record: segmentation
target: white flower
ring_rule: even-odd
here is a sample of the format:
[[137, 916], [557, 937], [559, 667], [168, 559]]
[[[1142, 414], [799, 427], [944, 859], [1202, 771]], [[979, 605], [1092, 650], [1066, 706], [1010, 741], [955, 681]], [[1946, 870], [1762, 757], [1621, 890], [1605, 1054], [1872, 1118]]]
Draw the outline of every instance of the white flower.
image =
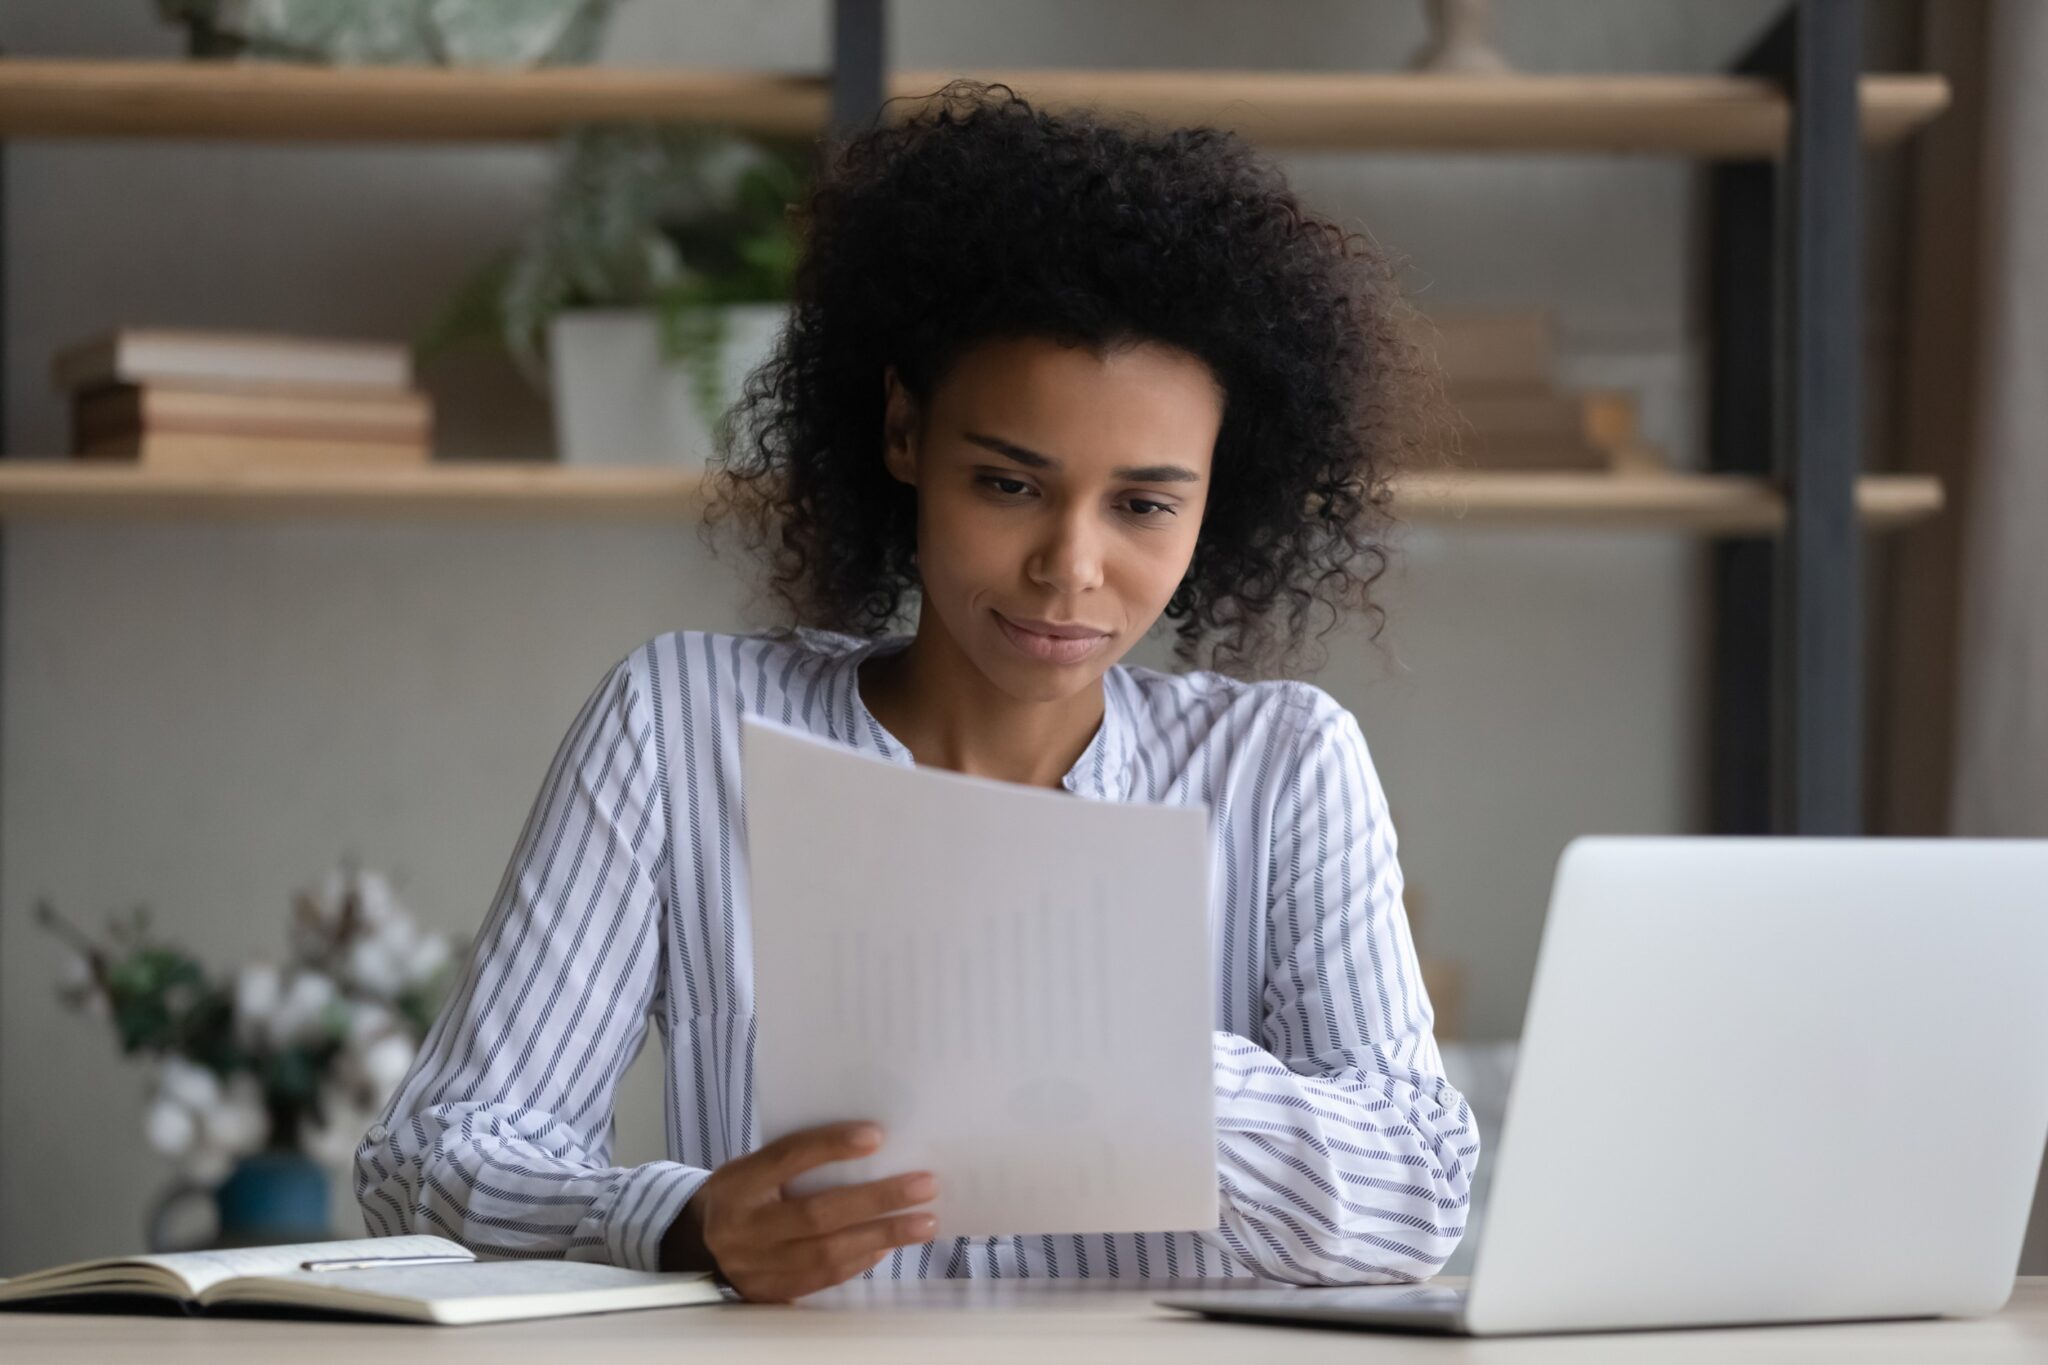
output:
[[310, 969], [301, 969], [295, 972], [285, 987], [274, 1017], [270, 1037], [275, 1046], [285, 1048], [318, 1040], [328, 1033], [326, 1017], [328, 1008], [338, 997], [334, 981], [326, 973]]
[[365, 870], [358, 872], [355, 883], [359, 909], [367, 923], [373, 928], [381, 928], [392, 923], [410, 923], [411, 915], [398, 899], [387, 878], [379, 872]]
[[423, 933], [384, 875], [373, 871], [337, 868], [325, 874], [318, 886], [299, 895], [291, 933], [296, 961], [328, 968], [346, 993], [389, 999], [431, 980], [452, 955], [449, 943], [439, 934]]
[[344, 967], [345, 977], [357, 988], [385, 998], [396, 996], [407, 985], [403, 962], [402, 950], [395, 951], [390, 941], [382, 937], [364, 937], [350, 945]]
[[166, 1157], [179, 1157], [191, 1149], [198, 1134], [198, 1128], [193, 1111], [175, 1100], [161, 1096], [149, 1104], [145, 1114], [145, 1134], [151, 1146]]
[[309, 933], [319, 933], [330, 941], [339, 933], [346, 905], [353, 898], [359, 919], [358, 930], [377, 930], [390, 923], [409, 921], [410, 914], [397, 897], [387, 878], [377, 871], [336, 868], [327, 872], [316, 889], [307, 898], [312, 921], [302, 927]]
[[366, 924], [376, 926], [405, 913], [386, 877], [377, 871], [358, 868], [336, 867], [327, 872], [312, 895], [325, 920], [332, 925], [339, 922], [345, 904], [352, 895], [356, 903], [356, 910]]
[[380, 1105], [394, 1092], [412, 1066], [416, 1053], [415, 1045], [404, 1035], [390, 1034], [377, 1041], [362, 1054], [362, 1068], [372, 1093]]
[[111, 1011], [110, 1004], [104, 992], [100, 988], [90, 960], [83, 953], [73, 950], [66, 953], [60, 966], [57, 990], [60, 1000], [68, 1007], [79, 1010], [96, 1019], [109, 1018]]
[[349, 1002], [349, 1017], [343, 1040], [346, 1048], [359, 1052], [382, 1035], [402, 1028], [401, 1021], [391, 1008], [381, 1002], [360, 1000]]
[[157, 1077], [157, 1087], [160, 1094], [197, 1113], [216, 1107], [222, 1099], [219, 1079], [212, 1070], [177, 1056], [167, 1056], [162, 1060]]
[[269, 1135], [270, 1125], [262, 1087], [254, 1075], [239, 1071], [226, 1083], [219, 1103], [200, 1112], [201, 1127], [207, 1143], [236, 1156], [244, 1155], [261, 1149]]
[[58, 974], [58, 984], [61, 992], [74, 992], [91, 987], [94, 983], [94, 976], [90, 962], [84, 953], [71, 949], [63, 953]]
[[421, 985], [431, 980], [449, 961], [452, 951], [446, 936], [439, 934], [429, 934], [421, 937], [410, 959], [410, 979], [407, 985]]
[[275, 1023], [282, 993], [281, 975], [277, 967], [265, 962], [244, 966], [237, 974], [234, 991], [235, 1032], [239, 1043], [246, 1048], [260, 1048], [275, 1035]]
[[346, 1093], [354, 1104], [380, 1109], [404, 1079], [417, 1053], [417, 1045], [397, 1014], [386, 1007], [373, 1003], [356, 1005], [335, 1064], [332, 1085]]
[[154, 1149], [176, 1159], [185, 1177], [208, 1185], [224, 1178], [238, 1158], [261, 1149], [269, 1137], [269, 1117], [260, 1083], [250, 1073], [238, 1072], [224, 1083], [213, 1071], [181, 1057], [165, 1056], [157, 1067], [155, 1091], [144, 1114], [145, 1135]]

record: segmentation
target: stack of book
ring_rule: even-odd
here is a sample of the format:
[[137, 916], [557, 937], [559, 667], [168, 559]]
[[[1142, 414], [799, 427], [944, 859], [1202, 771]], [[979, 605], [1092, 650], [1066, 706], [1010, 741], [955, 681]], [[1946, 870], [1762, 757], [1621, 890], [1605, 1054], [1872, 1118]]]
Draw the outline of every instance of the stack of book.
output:
[[1569, 391], [1555, 386], [1552, 328], [1543, 314], [1478, 312], [1434, 315], [1424, 332], [1423, 345], [1434, 353], [1459, 420], [1460, 460], [1482, 469], [1621, 471], [1663, 468], [1663, 459], [1640, 439], [1635, 399], [1618, 391]]
[[412, 384], [410, 353], [402, 344], [239, 333], [124, 329], [70, 346], [53, 359], [53, 379], [72, 398], [72, 455], [83, 458], [134, 461], [148, 468], [214, 471], [263, 468], [389, 467], [419, 465], [430, 459], [432, 414], [429, 398]]

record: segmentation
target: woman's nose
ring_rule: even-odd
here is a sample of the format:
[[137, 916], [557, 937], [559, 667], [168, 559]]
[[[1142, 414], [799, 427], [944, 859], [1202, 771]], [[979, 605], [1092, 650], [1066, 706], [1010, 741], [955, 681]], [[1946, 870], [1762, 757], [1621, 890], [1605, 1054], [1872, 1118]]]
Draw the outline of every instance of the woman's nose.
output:
[[1101, 580], [1101, 550], [1093, 530], [1078, 518], [1064, 518], [1055, 522], [1049, 538], [1034, 557], [1030, 570], [1033, 580], [1061, 593], [1079, 593], [1098, 586]]

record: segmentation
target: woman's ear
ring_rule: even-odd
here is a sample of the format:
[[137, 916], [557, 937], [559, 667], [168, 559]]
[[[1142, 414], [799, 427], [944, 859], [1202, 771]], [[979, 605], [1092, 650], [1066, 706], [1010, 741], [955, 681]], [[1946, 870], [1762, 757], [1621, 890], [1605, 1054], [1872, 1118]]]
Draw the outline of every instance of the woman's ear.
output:
[[901, 383], [893, 364], [885, 366], [884, 463], [891, 475], [901, 482], [915, 486], [917, 470], [915, 443], [918, 425], [914, 400]]

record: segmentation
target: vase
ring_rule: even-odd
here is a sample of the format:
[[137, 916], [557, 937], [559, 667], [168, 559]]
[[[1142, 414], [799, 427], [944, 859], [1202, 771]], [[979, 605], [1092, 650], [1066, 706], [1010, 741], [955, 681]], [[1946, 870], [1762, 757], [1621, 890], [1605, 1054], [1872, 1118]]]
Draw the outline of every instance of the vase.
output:
[[688, 356], [671, 360], [663, 354], [660, 323], [653, 309], [576, 309], [559, 313], [550, 324], [548, 350], [558, 456], [564, 464], [664, 466], [703, 473], [713, 446], [713, 428], [720, 413], [738, 398], [746, 376], [772, 353], [790, 312], [787, 303], [726, 305], [719, 309], [723, 339], [714, 358], [719, 398], [707, 408]]
[[1442, 73], [1465, 75], [1498, 75], [1513, 71], [1511, 65], [1491, 44], [1492, 0], [1425, 0], [1430, 38], [1411, 60], [1408, 69], [1413, 72]]
[[593, 61], [616, 0], [525, 0], [516, 6], [497, 0], [270, 0], [259, 5], [233, 0], [184, 0], [174, 18], [187, 26], [189, 56], [196, 58], [249, 58], [335, 65], [442, 65], [514, 68]]
[[[160, 1196], [147, 1218], [147, 1244], [152, 1253], [331, 1240], [334, 1236], [329, 1223], [329, 1178], [326, 1170], [300, 1152], [288, 1150], [267, 1150], [243, 1157], [217, 1186], [190, 1180], [179, 1182]], [[200, 1199], [211, 1200], [217, 1221], [213, 1236], [196, 1244], [173, 1244], [170, 1239], [171, 1217], [183, 1204]]]

